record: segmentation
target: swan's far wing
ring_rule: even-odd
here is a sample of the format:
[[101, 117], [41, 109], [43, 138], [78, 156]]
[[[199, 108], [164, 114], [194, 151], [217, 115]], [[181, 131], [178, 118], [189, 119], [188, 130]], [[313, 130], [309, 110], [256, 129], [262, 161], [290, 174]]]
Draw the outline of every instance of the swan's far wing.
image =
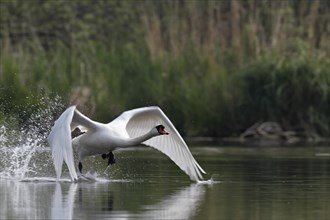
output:
[[82, 130], [86, 130], [93, 131], [97, 130], [98, 126], [98, 123], [92, 120], [84, 115], [79, 111], [75, 108], [73, 116], [72, 121], [71, 127], [73, 128], [78, 126], [79, 127], [83, 127], [86, 129], [79, 129]]
[[52, 151], [52, 156], [58, 181], [60, 177], [62, 170], [63, 158], [66, 163], [68, 167], [70, 174], [72, 180], [78, 179], [74, 164], [73, 153], [71, 139], [71, 132], [70, 125], [76, 108], [75, 106], [71, 106], [63, 112], [61, 116], [56, 120], [47, 139]]
[[160, 151], [165, 154], [189, 176], [191, 180], [197, 181], [203, 179], [202, 174], [200, 174], [205, 172], [200, 166], [194, 158], [191, 153], [185, 142], [181, 136], [172, 123], [159, 107], [145, 107], [124, 112], [121, 116], [118, 117], [119, 120], [115, 123], [126, 126], [126, 130], [129, 137], [136, 137], [144, 134], [150, 131], [150, 129], [157, 125], [162, 124], [166, 127], [165, 128], [169, 133], [169, 135], [163, 135], [154, 137], [144, 142], [143, 143], [156, 149]]

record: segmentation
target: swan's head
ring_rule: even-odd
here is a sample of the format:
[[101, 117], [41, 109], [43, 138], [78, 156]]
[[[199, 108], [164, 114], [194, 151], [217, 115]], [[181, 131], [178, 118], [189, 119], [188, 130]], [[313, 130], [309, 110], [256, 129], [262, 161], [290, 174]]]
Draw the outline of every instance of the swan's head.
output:
[[158, 135], [167, 135], [170, 134], [166, 131], [164, 126], [163, 125], [159, 125], [155, 127], [158, 133]]

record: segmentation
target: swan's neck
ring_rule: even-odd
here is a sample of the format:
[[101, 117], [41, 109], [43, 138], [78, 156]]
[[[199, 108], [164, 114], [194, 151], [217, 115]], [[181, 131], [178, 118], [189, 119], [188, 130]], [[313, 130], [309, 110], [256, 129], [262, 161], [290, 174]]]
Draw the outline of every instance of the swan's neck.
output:
[[131, 138], [127, 140], [125, 145], [128, 147], [130, 146], [134, 146], [138, 145], [147, 140], [158, 135], [159, 134], [155, 134], [152, 130], [147, 133], [141, 136], [133, 138]]

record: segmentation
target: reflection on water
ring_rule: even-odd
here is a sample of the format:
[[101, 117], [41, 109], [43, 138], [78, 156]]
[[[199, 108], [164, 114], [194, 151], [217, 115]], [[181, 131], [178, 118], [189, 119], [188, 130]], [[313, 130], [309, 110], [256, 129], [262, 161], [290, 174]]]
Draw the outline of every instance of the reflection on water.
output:
[[[139, 193], [148, 193], [143, 185], [137, 186], [136, 185], [131, 189], [126, 192], [116, 191], [115, 187], [114, 187], [104, 183], [100, 184], [79, 184], [78, 186], [77, 195], [75, 204], [79, 214], [76, 216], [80, 219], [89, 219], [96, 216], [100, 219], [105, 218], [114, 217], [122, 219], [132, 218], [151, 219], [190, 219], [195, 213], [203, 197], [205, 191], [203, 186], [201, 186], [194, 184], [175, 190], [168, 195], [165, 195], [158, 199], [155, 203], [151, 203], [145, 200], [140, 200]], [[134, 202], [134, 205], [123, 199], [121, 195], [122, 193], [128, 194]], [[102, 203], [94, 202], [99, 199], [91, 200], [90, 199], [95, 196], [101, 199]], [[126, 187], [132, 188], [125, 183]], [[153, 195], [148, 195], [152, 197]]]
[[69, 190], [66, 192], [62, 191], [61, 183], [57, 183], [54, 185], [56, 185], [54, 193], [52, 197], [50, 217], [50, 219], [72, 219], [73, 217], [73, 213], [74, 201], [77, 188], [77, 184], [70, 184]]
[[[136, 151], [122, 151], [116, 153], [117, 164], [109, 169], [107, 174], [102, 175], [106, 165], [100, 158], [95, 158], [86, 163], [86, 169], [94, 170], [100, 174], [97, 182], [87, 182], [71, 183], [66, 180], [55, 182], [55, 175], [51, 165], [44, 167], [40, 175], [30, 174], [28, 178], [11, 179], [0, 177], [0, 219], [174, 219], [224, 219], [228, 220], [271, 219], [306, 220], [315, 219], [326, 220], [330, 219], [330, 163], [329, 148], [244, 148], [198, 147], [192, 149], [193, 153], [202, 166], [211, 174], [215, 174], [220, 181], [207, 184], [199, 184], [191, 183], [188, 177], [184, 174], [168, 159], [156, 151], [148, 149]], [[48, 161], [35, 161], [34, 166]], [[42, 156], [48, 152], [35, 153]], [[63, 173], [68, 177], [68, 172]]]
[[[0, 219], [5, 219], [9, 218], [16, 219], [95, 219], [112, 218], [127, 219], [131, 218], [150, 219], [191, 219], [194, 215], [203, 198], [205, 191], [204, 185], [192, 184], [174, 191], [169, 195], [164, 196], [158, 201], [153, 204], [145, 205], [149, 203], [145, 201], [140, 201], [136, 210], [130, 210], [131, 206], [124, 206], [125, 202], [121, 201], [121, 192], [117, 191], [112, 185], [124, 184], [128, 183], [114, 183], [110, 182], [104, 183], [57, 183], [55, 182], [47, 183], [4, 181], [0, 181], [1, 193], [1, 212]], [[135, 189], [125, 193], [131, 193], [132, 201], [139, 193]], [[144, 187], [140, 185], [142, 191]]]

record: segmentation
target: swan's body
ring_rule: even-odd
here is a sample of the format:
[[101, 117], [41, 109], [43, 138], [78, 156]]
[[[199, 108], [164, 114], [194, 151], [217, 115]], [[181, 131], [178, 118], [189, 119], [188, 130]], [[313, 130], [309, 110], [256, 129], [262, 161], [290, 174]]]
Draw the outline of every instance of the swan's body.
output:
[[[172, 160], [189, 176], [191, 180], [197, 181], [203, 179], [201, 173], [205, 173], [193, 157], [186, 144], [171, 122], [159, 107], [145, 107], [131, 110], [123, 113], [111, 122], [107, 124], [96, 122], [85, 116], [77, 110], [74, 105], [65, 110], [55, 123], [48, 137], [48, 142], [52, 149], [52, 153], [57, 179], [59, 179], [61, 175], [63, 160], [65, 161], [69, 169], [70, 175], [73, 181], [78, 179], [74, 164], [72, 146], [77, 150], [79, 162], [79, 169], [81, 170], [81, 163], [85, 157], [93, 155], [109, 153], [119, 148], [123, 148], [143, 144], [156, 148], [165, 154]], [[84, 128], [87, 132], [71, 140], [71, 130], [78, 126]], [[165, 125], [169, 133], [166, 132], [163, 125]]]

